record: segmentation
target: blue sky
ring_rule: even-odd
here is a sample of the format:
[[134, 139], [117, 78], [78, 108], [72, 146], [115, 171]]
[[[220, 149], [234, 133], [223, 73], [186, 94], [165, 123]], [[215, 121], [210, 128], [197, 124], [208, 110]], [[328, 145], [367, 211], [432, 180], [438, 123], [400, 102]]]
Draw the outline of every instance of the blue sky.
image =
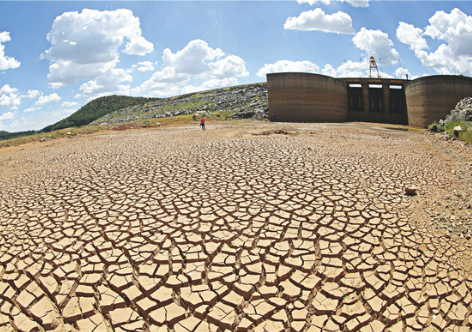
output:
[[0, 1], [0, 129], [11, 132], [41, 129], [66, 117], [94, 98], [112, 94], [154, 97], [165, 97], [226, 86], [266, 81], [266, 73], [285, 71], [312, 72], [336, 77], [368, 76], [370, 55], [375, 57], [382, 77], [414, 78], [426, 75], [449, 74], [472, 76], [472, 1], [383, 1], [361, 0], [295, 0], [291, 1], [85, 1]]

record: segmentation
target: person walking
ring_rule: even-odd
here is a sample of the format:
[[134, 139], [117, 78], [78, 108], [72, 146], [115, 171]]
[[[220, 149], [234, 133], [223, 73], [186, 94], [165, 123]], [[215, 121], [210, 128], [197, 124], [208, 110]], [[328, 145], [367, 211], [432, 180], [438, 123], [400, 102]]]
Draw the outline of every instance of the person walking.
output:
[[202, 116], [200, 121], [200, 125], [202, 130], [205, 130], [205, 120], [204, 116]]

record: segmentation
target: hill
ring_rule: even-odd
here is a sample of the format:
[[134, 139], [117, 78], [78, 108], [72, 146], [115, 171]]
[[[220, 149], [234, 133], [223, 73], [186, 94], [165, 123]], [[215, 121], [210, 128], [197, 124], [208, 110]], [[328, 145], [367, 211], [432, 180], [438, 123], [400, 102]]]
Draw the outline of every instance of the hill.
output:
[[132, 97], [112, 95], [113, 96], [106, 96], [95, 99], [83, 106], [79, 110], [68, 117], [52, 125], [46, 127], [42, 129], [42, 132], [49, 132], [66, 128], [85, 126], [109, 113], [113, 112], [120, 109], [131, 107], [137, 105], [143, 105], [149, 102], [158, 100], [158, 98]]
[[5, 140], [20, 137], [32, 135], [33, 135], [40, 132], [37, 131], [30, 131], [16, 132], [12, 133], [4, 131], [0, 131], [0, 140]]
[[79, 127], [90, 125], [115, 124], [119, 125], [131, 122], [143, 120], [194, 114], [202, 112], [211, 117], [222, 119], [234, 119], [243, 118], [266, 119], [268, 112], [268, 95], [266, 83], [257, 83], [253, 84], [242, 85], [199, 92], [167, 98], [153, 98], [120, 96], [116, 95], [101, 97], [91, 101], [68, 117], [39, 131], [30, 131], [11, 133], [0, 130], [0, 140], [4, 140], [55, 131], [61, 129]]
[[268, 95], [266, 83], [256, 83], [254, 84], [242, 85], [199, 92], [167, 98], [160, 99], [156, 101], [141, 105], [137, 105], [112, 112], [92, 122], [91, 125], [112, 124], [123, 124], [135, 121], [194, 114], [203, 112], [211, 117], [223, 119], [232, 118], [248, 118], [263, 119], [267, 118], [268, 110]]

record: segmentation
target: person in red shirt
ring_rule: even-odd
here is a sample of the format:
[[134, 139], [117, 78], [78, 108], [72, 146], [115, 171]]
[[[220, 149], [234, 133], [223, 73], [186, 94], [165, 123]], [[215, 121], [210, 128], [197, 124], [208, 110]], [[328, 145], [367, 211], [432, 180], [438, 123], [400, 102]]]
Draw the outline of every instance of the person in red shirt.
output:
[[204, 129], [205, 131], [205, 120], [203, 115], [200, 121], [200, 125], [203, 131]]

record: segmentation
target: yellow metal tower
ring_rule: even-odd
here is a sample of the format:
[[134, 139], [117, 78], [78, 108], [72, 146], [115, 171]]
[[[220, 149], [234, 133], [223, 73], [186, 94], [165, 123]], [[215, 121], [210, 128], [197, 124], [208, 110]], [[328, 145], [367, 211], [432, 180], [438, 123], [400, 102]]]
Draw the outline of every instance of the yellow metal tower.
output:
[[378, 68], [376, 64], [376, 62], [373, 56], [371, 56], [370, 59], [370, 72], [369, 77], [372, 78], [372, 69], [375, 69], [377, 72], [377, 78], [381, 78]]

